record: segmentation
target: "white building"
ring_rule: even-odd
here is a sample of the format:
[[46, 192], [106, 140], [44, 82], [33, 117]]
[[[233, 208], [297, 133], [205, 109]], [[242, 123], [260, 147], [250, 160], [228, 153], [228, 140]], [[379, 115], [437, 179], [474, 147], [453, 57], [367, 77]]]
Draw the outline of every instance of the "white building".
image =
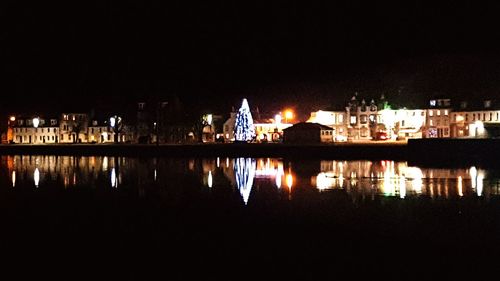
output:
[[451, 114], [450, 128], [452, 137], [461, 138], [461, 137], [482, 138], [488, 137], [487, 128], [500, 126], [500, 110], [493, 108], [491, 100], [486, 100], [481, 107], [472, 108], [467, 106], [467, 102], [462, 102], [459, 109]]
[[426, 117], [426, 110], [422, 109], [384, 109], [378, 111], [378, 123], [385, 125], [385, 131], [390, 139], [397, 139], [422, 138], [425, 125]]
[[42, 144], [59, 143], [59, 130], [58, 121], [56, 118], [52, 118], [46, 119], [42, 117], [35, 116], [31, 117], [15, 117], [15, 121], [12, 122], [12, 140], [14, 143], [27, 144]]
[[320, 110], [315, 112], [311, 112], [310, 118], [305, 122], [312, 123], [317, 123], [322, 125], [327, 126], [333, 129], [333, 137], [334, 141], [346, 141], [348, 136], [347, 123], [347, 111], [324, 111]]

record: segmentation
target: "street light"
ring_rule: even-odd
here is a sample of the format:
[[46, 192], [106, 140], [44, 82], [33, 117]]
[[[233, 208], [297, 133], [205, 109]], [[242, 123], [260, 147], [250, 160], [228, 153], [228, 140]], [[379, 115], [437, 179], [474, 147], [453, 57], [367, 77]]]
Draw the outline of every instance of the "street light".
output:
[[118, 142], [119, 138], [118, 139], [118, 134], [121, 128], [120, 129], [121, 123], [121, 117], [115, 115], [115, 116], [110, 117], [109, 122], [110, 120], [110, 127], [111, 127], [114, 134], [114, 142]]
[[285, 113], [285, 123], [288, 123], [288, 119], [293, 119], [294, 114], [293, 113], [291, 110], [286, 110]]
[[38, 117], [34, 117], [32, 121], [34, 128], [38, 128], [40, 121]]

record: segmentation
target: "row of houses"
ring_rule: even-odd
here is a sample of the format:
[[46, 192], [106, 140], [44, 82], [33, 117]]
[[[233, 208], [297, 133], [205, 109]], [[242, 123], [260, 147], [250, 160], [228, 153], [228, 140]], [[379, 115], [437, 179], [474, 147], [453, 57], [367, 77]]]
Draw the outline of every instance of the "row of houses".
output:
[[444, 98], [430, 100], [427, 108], [419, 109], [410, 109], [404, 108], [392, 109], [383, 96], [377, 104], [374, 100], [367, 102], [355, 94], [344, 108], [340, 110], [321, 110], [311, 113], [310, 118], [305, 122], [284, 130], [284, 137], [286, 142], [315, 142], [356, 141], [377, 140], [382, 133], [384, 138], [396, 140], [406, 140], [412, 138], [483, 138], [500, 136], [500, 105], [495, 104], [493, 100], [486, 100], [479, 104], [470, 104], [462, 101], [458, 106], [452, 104], [450, 99]]
[[[324, 142], [377, 140], [383, 133], [384, 139], [437, 138], [477, 138], [496, 137], [500, 135], [500, 105], [491, 100], [486, 100], [479, 104], [470, 104], [463, 102], [454, 106], [449, 98], [432, 99], [426, 108], [416, 109], [401, 108], [393, 109], [383, 96], [376, 102], [372, 99], [368, 102], [355, 94], [347, 103], [345, 107], [337, 110], [321, 110], [311, 113], [308, 121], [295, 124], [283, 120], [281, 113], [270, 116], [256, 112], [254, 122], [255, 142]], [[134, 117], [123, 118], [116, 115], [108, 114], [104, 117], [85, 113], [63, 113], [55, 116], [31, 115], [14, 115], [10, 116], [4, 141], [11, 143], [29, 144], [58, 143], [107, 143], [116, 142], [143, 143], [182, 143], [191, 141], [204, 142], [230, 142], [234, 140], [236, 113], [233, 109], [227, 120], [221, 115], [205, 113], [190, 123], [180, 103], [175, 100], [167, 102], [158, 102], [152, 103], [138, 102]]]
[[127, 126], [121, 123], [121, 117], [111, 117], [107, 120], [89, 119], [89, 114], [83, 113], [64, 113], [59, 116], [48, 117], [37, 115], [12, 115], [9, 119], [6, 138], [7, 142], [23, 144], [84, 143], [128, 142], [134, 139], [133, 131]]

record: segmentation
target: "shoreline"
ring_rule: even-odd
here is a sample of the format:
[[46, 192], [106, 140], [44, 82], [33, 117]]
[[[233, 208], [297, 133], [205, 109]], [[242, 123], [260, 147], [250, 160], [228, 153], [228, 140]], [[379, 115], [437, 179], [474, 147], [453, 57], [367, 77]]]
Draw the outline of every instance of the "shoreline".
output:
[[390, 160], [407, 161], [411, 163], [439, 166], [477, 164], [500, 165], [500, 139], [418, 139], [405, 142], [375, 142], [320, 144], [287, 144], [279, 143], [257, 144], [253, 143], [245, 144], [226, 143], [194, 144], [163, 144], [159, 145], [149, 144], [64, 144], [26, 145], [16, 144], [0, 145], [0, 155], [67, 155], [88, 156], [93, 155], [139, 157], [276, 157], [290, 159], [312, 158], [346, 160]]

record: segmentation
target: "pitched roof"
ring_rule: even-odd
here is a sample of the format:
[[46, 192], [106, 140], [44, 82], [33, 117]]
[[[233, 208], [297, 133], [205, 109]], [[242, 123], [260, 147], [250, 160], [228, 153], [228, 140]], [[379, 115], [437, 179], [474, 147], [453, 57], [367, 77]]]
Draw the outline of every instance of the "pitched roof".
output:
[[302, 122], [298, 123], [297, 123], [292, 126], [285, 129], [283, 130], [293, 130], [310, 129], [329, 130], [333, 130], [332, 128], [327, 126], [316, 123]]

